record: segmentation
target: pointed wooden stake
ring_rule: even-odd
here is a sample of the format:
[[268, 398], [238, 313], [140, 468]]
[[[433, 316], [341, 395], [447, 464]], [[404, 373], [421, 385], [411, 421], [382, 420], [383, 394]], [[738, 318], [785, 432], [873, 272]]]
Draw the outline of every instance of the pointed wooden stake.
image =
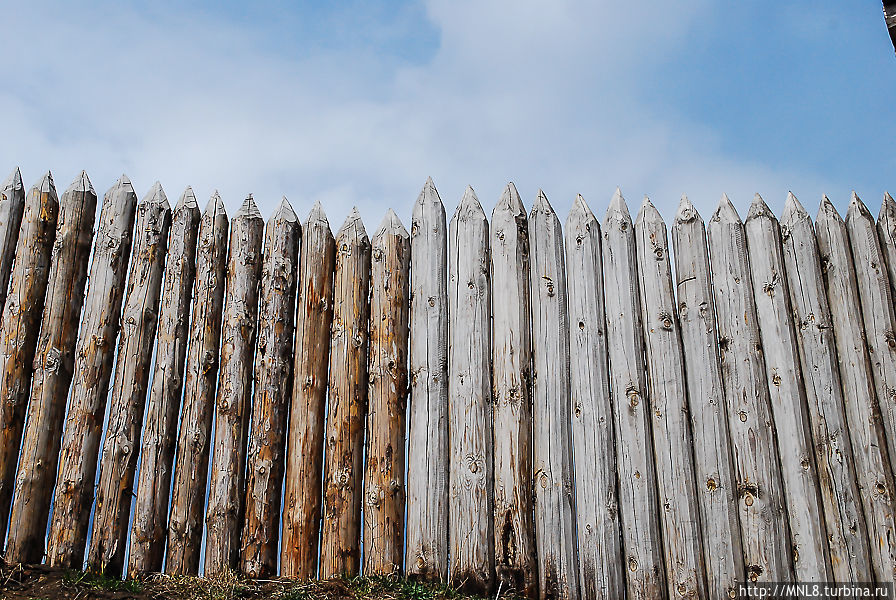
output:
[[16, 252], [16, 248], [25, 206], [25, 190], [19, 169], [17, 167], [0, 188], [0, 307], [4, 306]]

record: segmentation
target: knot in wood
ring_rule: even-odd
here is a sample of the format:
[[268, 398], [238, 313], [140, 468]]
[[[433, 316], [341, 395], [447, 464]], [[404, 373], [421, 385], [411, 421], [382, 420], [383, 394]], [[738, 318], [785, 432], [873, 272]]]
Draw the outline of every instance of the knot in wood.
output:
[[351, 479], [351, 475], [349, 467], [344, 467], [337, 470], [334, 475], [334, 482], [338, 487], [343, 488], [347, 487]]
[[641, 478], [641, 474], [639, 470], [636, 470], [634, 473], [634, 477], [635, 479], [639, 479]]
[[772, 379], [773, 383], [776, 387], [780, 387], [782, 380], [782, 379], [778, 373], [775, 373]]
[[60, 364], [61, 351], [56, 348], [50, 348], [47, 352], [45, 362], [45, 370], [51, 373], [54, 373], [58, 371]]
[[631, 555], [628, 559], [628, 563], [629, 569], [632, 573], [633, 572], [637, 571], [638, 567], [638, 561], [636, 557]]
[[366, 505], [372, 508], [378, 508], [382, 504], [382, 500], [380, 491], [379, 486], [373, 485], [367, 494]]
[[359, 348], [362, 346], [363, 342], [363, 337], [361, 333], [357, 333], [356, 335], [352, 337], [352, 344], [355, 348]]
[[881, 481], [877, 481], [875, 485], [875, 490], [877, 494], [883, 496], [887, 495], [887, 489], [885, 484]]
[[545, 289], [546, 287], [548, 297], [553, 297], [555, 294], [554, 287], [554, 283], [551, 278], [547, 276], [542, 276], [545, 281]]
[[706, 486], [709, 491], [715, 491], [718, 487], [718, 485], [716, 481], [713, 477], [710, 477], [707, 481]]
[[669, 313], [664, 311], [660, 313], [661, 326], [664, 330], [671, 331], [673, 327], [673, 321], [672, 317]]
[[744, 411], [740, 411], [739, 413], [739, 417], [741, 422], [746, 422], [747, 420], [747, 413]]
[[658, 247], [655, 247], [654, 252], [655, 259], [659, 261], [663, 259], [665, 255], [664, 248], [660, 246], [656, 246]]
[[802, 470], [807, 471], [810, 469], [811, 463], [808, 456], [805, 455], [801, 457], [801, 459], [800, 463]]
[[383, 260], [384, 253], [383, 252], [380, 248], [375, 248], [373, 251], [373, 257], [374, 261], [379, 262]]

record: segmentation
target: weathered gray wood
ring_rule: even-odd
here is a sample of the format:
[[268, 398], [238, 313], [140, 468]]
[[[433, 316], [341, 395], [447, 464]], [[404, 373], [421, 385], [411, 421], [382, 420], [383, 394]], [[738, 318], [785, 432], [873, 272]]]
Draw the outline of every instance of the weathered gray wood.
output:
[[251, 412], [253, 369], [258, 317], [258, 289], [262, 266], [262, 248], [264, 232], [264, 221], [250, 193], [231, 221], [226, 287], [227, 292], [223, 318], [220, 372], [214, 419], [214, 443], [207, 506], [204, 572], [207, 577], [222, 574], [238, 567], [240, 547], [240, 535], [244, 519], [244, 488], [249, 419]]
[[576, 516], [579, 552], [580, 590], [582, 598], [614, 600], [623, 597], [625, 592], [625, 566], [622, 552], [616, 477], [616, 450], [609, 382], [600, 225], [582, 197], [577, 196], [566, 222], [565, 235], [570, 333], [570, 396], [573, 409], [572, 420], [576, 483]]
[[98, 572], [119, 576], [123, 568], [134, 482], [155, 338], [171, 217], [170, 205], [160, 184], [157, 182], [137, 207], [136, 228], [133, 253], [130, 264], [127, 296], [122, 313], [122, 327], [118, 348], [115, 373], [96, 494], [96, 502], [88, 558], [88, 567]]
[[765, 367], [764, 373], [771, 401], [772, 414], [778, 435], [778, 450], [787, 511], [795, 577], [801, 581], [829, 581], [831, 575], [829, 555], [825, 544], [826, 532], [819, 488], [819, 477], [813, 450], [805, 387], [802, 378], [781, 246], [781, 236], [778, 220], [757, 193], [744, 224]]
[[896, 577], [896, 521], [894, 517], [893, 494], [896, 489], [887, 454], [887, 445], [879, 410], [868, 352], [865, 344], [861, 307], [846, 225], [826, 196], [822, 201], [816, 221], [816, 235], [834, 335], [845, 410], [863, 508], [869, 539], [875, 580], [888, 581]]
[[451, 320], [449, 331], [449, 444], [450, 493], [448, 526], [451, 563], [450, 576], [452, 584], [476, 593], [488, 593], [492, 586], [494, 572], [492, 406], [490, 367], [490, 329], [489, 228], [487, 219], [472, 188], [468, 187], [450, 222], [449, 231], [449, 313]]
[[364, 499], [364, 575], [388, 575], [401, 573], [403, 564], [405, 495], [405, 442], [408, 375], [407, 365], [409, 324], [410, 237], [396, 214], [390, 209], [372, 240], [371, 287], [369, 342], [369, 393]]
[[255, 367], [255, 392], [252, 407], [252, 428], [247, 458], [246, 512], [241, 551], [241, 571], [252, 578], [267, 578], [276, 575], [277, 569], [281, 488], [283, 483], [286, 423], [292, 391], [292, 359], [299, 249], [301, 241], [301, 226], [290, 204], [285, 197], [266, 225], [264, 254], [259, 294], [259, 320]]
[[200, 220], [196, 256], [196, 271], [193, 308], [190, 329], [190, 343], [187, 357], [183, 401], [175, 467], [171, 494], [167, 549], [165, 564], [166, 573], [174, 575], [194, 575], [198, 572], [203, 524], [203, 511], [208, 473], [210, 435], [219, 361], [219, 347], [227, 262], [228, 234], [228, 221], [224, 205], [216, 191], [210, 200]]
[[411, 235], [410, 372], [409, 437], [408, 452], [406, 572], [409, 577], [432, 581], [448, 581], [448, 526], [449, 457], [448, 420], [448, 355], [447, 228], [445, 210], [432, 180], [428, 179], [413, 208]]
[[189, 324], [190, 303], [195, 279], [196, 250], [200, 213], [193, 190], [187, 187], [173, 212], [157, 334], [156, 359], [148, 402], [141, 450], [128, 564], [128, 575], [135, 576], [145, 573], [157, 573], [162, 571], [169, 502], [169, 496], [177, 432], [177, 420], [183, 386]]
[[862, 506], [856, 481], [855, 463], [846, 422], [831, 316], [824, 285], [815, 233], [809, 215], [792, 194], [788, 196], [781, 222], [781, 232], [784, 261], [801, 362], [818, 477], [827, 534], [827, 541], [834, 580], [843, 582], [872, 580], [871, 560]]
[[0, 307], [4, 306], [9, 286], [10, 278], [16, 254], [16, 250], [25, 204], [25, 190], [19, 169], [17, 167], [0, 188]]
[[687, 197], [683, 196], [672, 227], [678, 309], [677, 313], [683, 351], [687, 391], [694, 446], [694, 467], [707, 581], [707, 597], [719, 600], [737, 594], [737, 582], [742, 580], [745, 572], [737, 512], [736, 487], [730, 438], [724, 397], [706, 234], [703, 220]]
[[705, 573], [694, 465], [693, 440], [689, 419], [690, 409], [686, 393], [681, 333], [676, 310], [666, 226], [660, 214], [646, 197], [635, 221], [635, 232], [650, 402], [653, 415], [652, 428], [659, 500], [663, 507], [661, 515], [668, 593], [670, 597], [686, 597], [705, 598], [708, 594]]
[[889, 279], [891, 286], [891, 296], [896, 302], [896, 202], [887, 191], [884, 196], [879, 213], [877, 223], [877, 230], [882, 252], [884, 256]]
[[747, 578], [751, 581], [783, 581], [792, 578], [792, 561], [790, 544], [787, 535], [787, 518], [768, 389], [764, 382], [764, 366], [743, 223], [727, 196], [723, 197], [708, 225], [708, 236], [714, 297], [716, 306], [723, 387], [733, 452], [741, 532]]
[[529, 216], [528, 226], [531, 249], [531, 275], [530, 279], [533, 369], [533, 470], [535, 535], [539, 582], [539, 597], [543, 600], [576, 600], [580, 597], [576, 544], [576, 525], [571, 420], [569, 327], [565, 260], [561, 225], [545, 194], [540, 190]]
[[329, 412], [326, 427], [326, 450], [324, 468], [324, 506], [320, 566], [320, 578], [358, 575], [360, 564], [361, 510], [363, 469], [363, 444], [368, 395], [368, 380], [367, 365], [370, 269], [371, 247], [358, 211], [354, 208], [336, 236], [337, 251], [334, 284], [334, 307], [330, 349]]
[[28, 193], [19, 235], [9, 291], [0, 322], [0, 422], [0, 531], [6, 531], [13, 494], [17, 462], [20, 451], [37, 341], [50, 269], [51, 253], [55, 238], [59, 207], [55, 188], [51, 174], [47, 173]]
[[504, 589], [530, 596], [537, 591], [532, 504], [532, 470], [531, 360], [529, 282], [529, 237], [526, 213], [515, 186], [509, 183], [493, 212], [490, 230], [491, 247], [490, 256], [492, 290], [492, 387], [494, 399], [493, 417], [494, 473], [495, 568], [497, 581]]
[[73, 384], [60, 455], [60, 463], [47, 550], [47, 563], [53, 567], [73, 569], [82, 567], [88, 532], [88, 523], [93, 502], [99, 449], [108, 392], [114, 364], [115, 344], [119, 332], [122, 302], [131, 249], [137, 197], [129, 180], [124, 175], [104, 196], [94, 245], [82, 322], [76, 352]]
[[886, 434], [891, 471], [896, 475], [896, 317], [886, 263], [872, 216], [863, 202], [853, 192], [846, 218], [846, 225], [853, 256], [864, 325], [866, 342], [871, 364], [884, 430]]
[[299, 271], [294, 362], [294, 374], [287, 449], [280, 568], [280, 576], [303, 580], [314, 578], [317, 574], [322, 496], [322, 477], [325, 428], [324, 420], [329, 371], [330, 330], [333, 313], [333, 285], [336, 250], [335, 242], [321, 204], [316, 202], [304, 225]]
[[15, 498], [10, 518], [6, 557], [12, 563], [37, 563], [43, 558], [51, 499], [55, 484], [66, 400], [72, 378], [78, 329], [83, 303], [97, 198], [86, 172], [82, 171], [60, 199], [58, 220], [40, 333], [35, 358], [35, 365], [21, 455], [16, 475]]
[[660, 520], [661, 509], [658, 500], [646, 384], [635, 237], [631, 217], [621, 193], [617, 188], [604, 220], [602, 257], [605, 288], [611, 292], [605, 295], [612, 401], [617, 439], [617, 468], [619, 480], [619, 503], [627, 580], [627, 596], [632, 599], [660, 598], [666, 594], [666, 586]]

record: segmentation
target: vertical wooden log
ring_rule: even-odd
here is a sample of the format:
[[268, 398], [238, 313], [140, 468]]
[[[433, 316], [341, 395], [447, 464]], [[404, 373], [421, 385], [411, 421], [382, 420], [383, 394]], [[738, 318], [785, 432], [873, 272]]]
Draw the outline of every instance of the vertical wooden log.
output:
[[853, 256], [860, 299], [867, 347], [871, 363], [883, 426], [886, 434], [891, 471], [896, 475], [896, 315], [893, 304], [891, 288], [884, 257], [873, 218], [864, 203], [853, 193], [846, 217], [846, 225]]
[[99, 448], [120, 323], [122, 301], [131, 249], [137, 198], [129, 179], [123, 176], [104, 196], [94, 245], [84, 311], [76, 353], [73, 384], [60, 455], [60, 462], [46, 560], [51, 567], [80, 569], [83, 564], [91, 508], [93, 503]]
[[20, 172], [17, 167], [0, 188], [0, 308], [5, 304], [15, 257], [18, 237], [25, 207], [25, 191]]
[[227, 261], [228, 233], [228, 221], [224, 205], [216, 191], [209, 202], [200, 220], [196, 256], [196, 271], [193, 308], [190, 329], [190, 343], [187, 358], [183, 401], [175, 467], [171, 493], [167, 551], [165, 563], [166, 573], [174, 575], [194, 575], [198, 572], [203, 525], [203, 511], [208, 473], [210, 435], [219, 361], [219, 347]]
[[808, 405], [808, 411], [827, 535], [833, 578], [842, 582], [872, 580], [871, 560], [862, 506], [856, 481], [855, 464], [847, 426], [830, 311], [825, 291], [815, 233], [809, 215], [792, 194], [788, 196], [781, 222], [784, 261], [794, 321], [797, 326], [797, 338]]
[[453, 584], [475, 593], [488, 593], [492, 586], [494, 566], [492, 484], [493, 453], [492, 404], [490, 377], [490, 329], [489, 228], [487, 219], [472, 188], [468, 187], [450, 222], [449, 269], [449, 314], [451, 318], [449, 333], [449, 419], [450, 493], [448, 526], [451, 562], [450, 577]]
[[251, 398], [258, 311], [258, 286], [261, 273], [264, 221], [250, 194], [231, 221], [229, 253], [227, 272], [227, 294], [223, 318], [220, 372], [214, 423], [214, 443], [206, 522], [207, 527], [204, 570], [206, 576], [222, 574], [239, 566], [240, 534], [244, 518], [244, 486], [249, 419], [251, 410]]
[[128, 574], [136, 576], [145, 573], [157, 573], [162, 570], [177, 427], [178, 410], [180, 406], [189, 329], [190, 302], [195, 278], [197, 237], [200, 214], [193, 190], [188, 187], [181, 197], [173, 213], [159, 317], [156, 351], [156, 359], [148, 401], [141, 453], [128, 564]]
[[812, 444], [805, 388], [801, 376], [796, 337], [793, 328], [791, 307], [782, 254], [780, 229], [777, 219], [757, 193], [744, 223], [761, 342], [764, 352], [765, 378], [771, 401], [772, 414], [778, 434], [778, 450], [789, 523], [794, 572], [799, 581], [830, 581], [830, 561], [825, 542], [827, 536], [819, 491], [818, 474]]
[[96, 503], [88, 559], [88, 567], [99, 572], [117, 576], [121, 574], [124, 563], [133, 487], [144, 414], [151, 363], [157, 327], [157, 319], [171, 217], [170, 205], [160, 183], [156, 183], [137, 208], [135, 243], [130, 266], [127, 297], [122, 313], [122, 329], [118, 347], [115, 376], [96, 494]]
[[448, 581], [448, 466], [449, 462], [448, 417], [448, 351], [447, 228], [445, 210], [432, 180], [428, 179], [413, 209], [411, 233], [410, 375], [411, 389], [409, 419], [406, 569], [408, 577], [431, 581]]
[[336, 255], [336, 245], [326, 217], [319, 202], [313, 207], [303, 227], [297, 298], [294, 371], [286, 463], [280, 570], [281, 577], [305, 580], [317, 577], [322, 496], [322, 478], [325, 425], [325, 411], [329, 371], [330, 331], [333, 314], [333, 284]]
[[650, 403], [653, 416], [652, 427], [659, 499], [664, 510], [661, 515], [668, 593], [670, 597], [708, 597], [706, 582], [693, 455], [693, 439], [689, 419], [690, 409], [686, 392], [680, 324], [677, 317], [666, 226], [660, 214], [646, 197], [635, 221], [635, 233], [639, 275]]
[[722, 378], [733, 452], [742, 541], [747, 578], [751, 581], [783, 581], [792, 578], [792, 562], [780, 469], [768, 390], [764, 382], [764, 366], [743, 223], [727, 196], [723, 196], [709, 223], [708, 235], [714, 296], [717, 314]]
[[529, 237], [526, 213], [515, 186], [510, 182], [493, 212], [490, 230], [491, 248], [491, 279], [493, 286], [492, 348], [494, 415], [493, 414], [495, 558], [496, 579], [503, 589], [530, 596], [537, 591], [532, 504], [532, 475], [531, 354], [529, 284]]
[[283, 478], [286, 423], [292, 390], [292, 353], [296, 302], [295, 298], [301, 230], [300, 223], [285, 196], [265, 228], [265, 246], [259, 294], [259, 326], [255, 366], [255, 394], [252, 406], [252, 429], [247, 458], [246, 512], [241, 553], [241, 571], [252, 578], [266, 578], [276, 575], [281, 493]]
[[896, 577], [896, 519], [894, 515], [894, 482], [887, 453], [887, 443], [878, 405], [871, 366], [865, 342], [860, 300], [846, 225], [830, 201], [824, 196], [816, 220], [816, 235], [834, 335], [847, 422], [870, 545], [874, 578], [878, 581], [888, 581]]
[[399, 574], [402, 570], [404, 545], [405, 477], [405, 442], [408, 377], [407, 366], [409, 311], [410, 237], [396, 214], [390, 209], [372, 240], [371, 285], [369, 349], [369, 398], [364, 496], [364, 574], [369, 575]]
[[567, 258], [570, 347], [571, 400], [573, 408], [572, 428], [576, 477], [576, 515], [579, 550], [580, 589], [582, 598], [609, 600], [623, 597], [625, 592], [625, 567], [622, 553], [616, 475], [616, 448], [609, 382], [600, 225], [582, 197], [577, 196], [566, 222], [565, 239]]
[[658, 502], [649, 407], [646, 396], [645, 368], [635, 239], [631, 217], [621, 193], [617, 188], [606, 215], [603, 226], [603, 273], [606, 291], [607, 335], [615, 427], [617, 435], [617, 468], [619, 480], [619, 498], [627, 580], [627, 596], [632, 599], [662, 598], [666, 589], [660, 519], [661, 508]]
[[0, 422], [0, 531], [6, 532], [15, 480], [16, 467], [20, 451], [41, 316], [43, 311], [59, 210], [57, 195], [51, 174], [47, 173], [28, 193], [17, 245], [16, 254], [9, 289], [0, 324]]
[[370, 268], [371, 246], [358, 211], [354, 208], [336, 236], [337, 253], [335, 267], [333, 321], [330, 348], [329, 414], [327, 420], [327, 445], [325, 463], [323, 531], [320, 564], [320, 578], [358, 575], [360, 564], [361, 511], [364, 427], [367, 408], [368, 381], [367, 364]]
[[877, 227], [878, 234], [887, 269], [888, 275], [891, 285], [891, 295], [896, 301], [896, 202], [887, 191], [884, 196], [878, 216]]
[[690, 418], [693, 432], [695, 472], [707, 582], [707, 597], [720, 600], [737, 594], [737, 582], [743, 579], [744, 565], [737, 511], [736, 489], [731, 444], [724, 396], [705, 227], [702, 219], [687, 197], [683, 196], [672, 228], [678, 308], [676, 312], [681, 333]]
[[56, 477], [67, 395], [72, 378], [78, 329], [83, 303], [97, 198], [86, 172], [82, 171], [62, 196], [59, 203], [59, 215], [35, 364], [22, 451], [16, 476], [15, 501], [12, 508], [5, 559], [13, 563], [38, 563], [43, 558], [50, 506]]
[[530, 280], [533, 365], [533, 470], [535, 535], [539, 580], [539, 597], [543, 600], [575, 600], [580, 598], [576, 549], [576, 526], [570, 404], [570, 357], [566, 275], [563, 240], [560, 222], [541, 189], [529, 216], [528, 228], [531, 247], [531, 275]]

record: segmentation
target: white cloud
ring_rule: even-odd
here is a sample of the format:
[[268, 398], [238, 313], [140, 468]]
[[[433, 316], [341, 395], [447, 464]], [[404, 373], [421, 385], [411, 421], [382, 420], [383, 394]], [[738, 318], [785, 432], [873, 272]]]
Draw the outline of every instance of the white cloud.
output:
[[685, 44], [710, 0], [686, 0], [672, 7], [657, 1], [625, 3], [577, 1], [431, 1], [425, 7], [441, 39], [435, 54], [413, 64], [370, 51], [368, 46], [317, 45], [311, 53], [284, 50], [264, 37], [271, 32], [180, 9], [160, 15], [113, 3], [89, 10], [62, 5], [20, 5], [0, 42], [0, 109], [6, 132], [0, 151], [0, 166], [20, 164], [29, 181], [50, 167], [63, 186], [83, 167], [102, 191], [124, 170], [142, 191], [159, 178], [173, 200], [188, 183], [203, 197], [219, 187], [231, 212], [251, 190], [267, 215], [285, 193], [303, 217], [315, 198], [324, 200], [335, 231], [353, 203], [359, 205], [370, 232], [390, 205], [407, 221], [421, 183], [432, 174], [450, 212], [467, 184], [472, 184], [489, 212], [506, 180], [514, 180], [528, 203], [542, 186], [561, 214], [580, 191], [599, 215], [618, 184], [634, 205], [647, 192], [669, 219], [680, 194], [686, 190], [702, 211], [710, 211], [722, 190], [743, 206], [756, 189], [774, 194], [769, 203], [779, 206], [788, 185], [821, 191], [818, 175], [778, 171], [771, 165], [739, 163], [720, 154], [719, 133], [676, 116], [655, 114], [644, 96], [645, 78]]

